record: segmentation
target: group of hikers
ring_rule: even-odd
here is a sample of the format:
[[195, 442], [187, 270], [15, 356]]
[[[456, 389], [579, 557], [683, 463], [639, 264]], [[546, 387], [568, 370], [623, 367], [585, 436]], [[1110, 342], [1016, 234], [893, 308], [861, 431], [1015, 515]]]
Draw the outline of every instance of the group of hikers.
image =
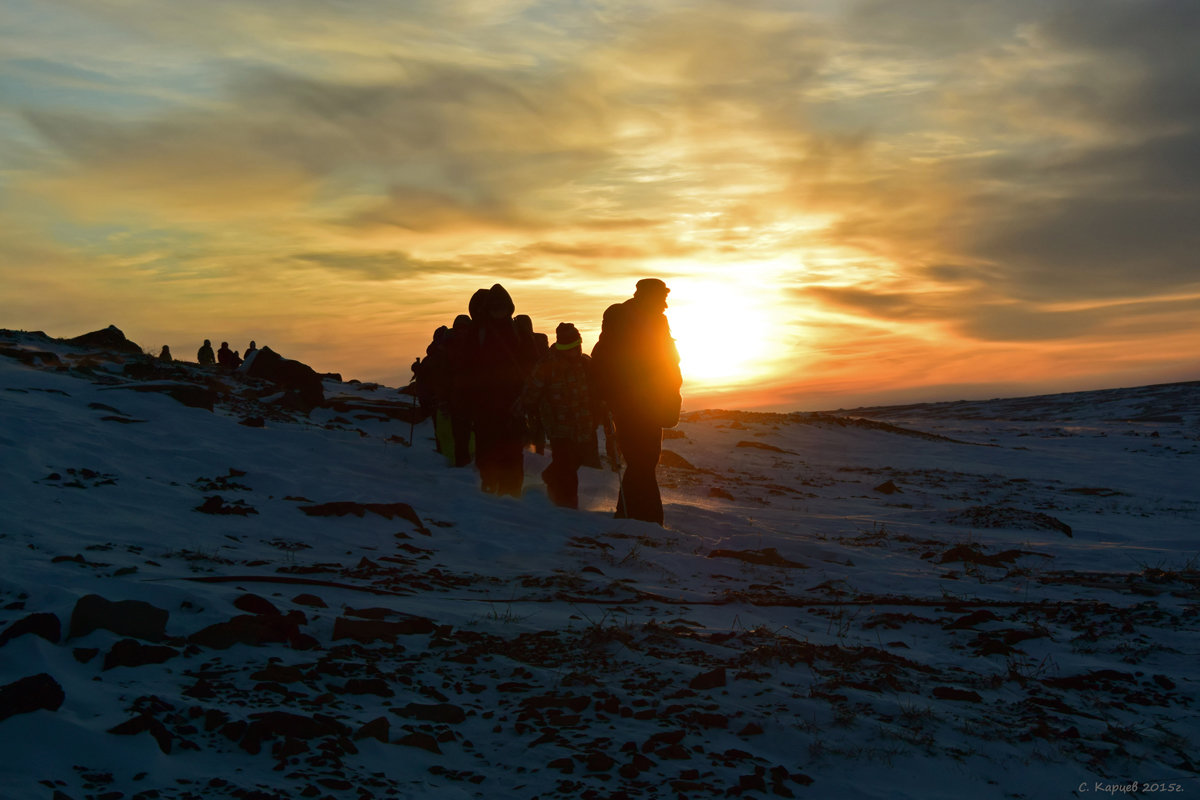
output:
[[[251, 341], [246, 351], [246, 358], [242, 357], [238, 351], [231, 350], [228, 342], [222, 342], [215, 355], [210, 340], [206, 338], [197, 353], [197, 360], [200, 365], [205, 366], [218, 365], [229, 370], [236, 369], [257, 350], [256, 342]], [[168, 348], [164, 345], [163, 352], [160, 356], [163, 360], [170, 360], [170, 354]]]
[[413, 363], [415, 392], [423, 407], [432, 412], [438, 448], [454, 466], [468, 466], [473, 460], [480, 473], [483, 492], [520, 497], [524, 476], [523, 453], [529, 444], [540, 450], [548, 439], [552, 462], [542, 474], [549, 499], [557, 505], [578, 508], [578, 471], [581, 465], [599, 466], [597, 427], [604, 426], [610, 456], [625, 461], [615, 515], [663, 524], [663, 510], [655, 470], [661, 451], [662, 429], [677, 425], [681, 406], [679, 358], [665, 314], [669, 289], [659, 278], [638, 280], [633, 298], [610, 306], [604, 313], [601, 333], [589, 356], [584, 354], [582, 338], [574, 324], [564, 321], [557, 326], [553, 345], [546, 334], [535, 334], [530, 316], [514, 316], [514, 300], [500, 284], [474, 292], [466, 313], [457, 316], [451, 327], [438, 327], [424, 357]]

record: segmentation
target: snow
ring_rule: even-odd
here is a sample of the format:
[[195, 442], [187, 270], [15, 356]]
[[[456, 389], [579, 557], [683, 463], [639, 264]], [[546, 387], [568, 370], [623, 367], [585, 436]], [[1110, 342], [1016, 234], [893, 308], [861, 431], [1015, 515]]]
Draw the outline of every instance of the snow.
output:
[[[391, 388], [326, 380], [326, 396], [342, 403], [306, 415], [270, 407], [268, 389], [182, 365], [179, 380], [208, 383], [223, 393], [214, 410], [188, 407], [163, 393], [137, 391], [122, 367], [137, 357], [93, 352], [33, 334], [0, 333], [0, 475], [5, 513], [0, 524], [0, 636], [35, 613], [56, 615], [61, 636], [19, 635], [0, 645], [0, 688], [45, 672], [63, 689], [62, 704], [0, 719], [0, 798], [443, 797], [1060, 797], [1153, 780], [1196, 792], [1198, 609], [1200, 605], [1200, 383], [1046, 397], [790, 415], [701, 410], [687, 414], [663, 446], [693, 467], [660, 465], [667, 526], [611, 519], [618, 477], [610, 470], [581, 469], [580, 512], [551, 506], [538, 477], [548, 458], [527, 452], [525, 494], [520, 500], [482, 495], [473, 469], [452, 469], [434, 452], [430, 424], [405, 421], [409, 399]], [[172, 648], [164, 662], [103, 668], [125, 635], [104, 628], [69, 638], [73, 611], [86, 595], [146, 602], [169, 613], [163, 640], [139, 645]], [[208, 647], [193, 636], [236, 617], [270, 618], [289, 632], [281, 640]], [[335, 637], [335, 627], [371, 616], [425, 628], [368, 641]], [[302, 509], [327, 503], [408, 504], [420, 522], [359, 507], [361, 515], [315, 516]], [[323, 733], [262, 724], [264, 712], [287, 712]], [[379, 717], [388, 720], [387, 742], [355, 735]], [[248, 614], [246, 594], [270, 601], [279, 615]], [[155, 729], [124, 735], [109, 731], [133, 720]], [[195, 510], [216, 495], [227, 512], [218, 515]], [[255, 719], [264, 733], [259, 747], [244, 731]], [[265, 417], [265, 428], [238, 424], [252, 414]], [[59, 364], [28, 356], [53, 351]]]

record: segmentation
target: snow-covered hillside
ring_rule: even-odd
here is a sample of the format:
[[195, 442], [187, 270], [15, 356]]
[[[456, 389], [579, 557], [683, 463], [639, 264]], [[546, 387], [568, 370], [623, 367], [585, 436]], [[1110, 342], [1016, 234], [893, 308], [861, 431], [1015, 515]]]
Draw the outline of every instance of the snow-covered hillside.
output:
[[667, 527], [611, 518], [618, 480], [612, 470], [582, 470], [580, 512], [551, 506], [538, 478], [548, 459], [527, 453], [525, 495], [519, 500], [480, 494], [474, 470], [448, 468], [434, 450], [428, 421], [409, 427], [410, 399], [387, 387], [325, 380], [326, 405], [306, 415], [271, 404], [270, 386], [174, 364], [169, 375], [142, 356], [0, 331], [0, 555], [0, 798], [279, 798], [1070, 797], [1146, 782], [1183, 796], [1198, 792], [1200, 593], [1200, 383], [1009, 401], [864, 410], [853, 415], [692, 412], [669, 434], [660, 471]]

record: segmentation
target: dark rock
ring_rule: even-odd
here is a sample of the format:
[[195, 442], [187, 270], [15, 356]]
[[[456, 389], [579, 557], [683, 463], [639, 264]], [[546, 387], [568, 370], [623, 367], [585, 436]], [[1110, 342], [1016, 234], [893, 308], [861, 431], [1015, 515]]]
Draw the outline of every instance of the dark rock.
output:
[[190, 383], [180, 382], [155, 382], [153, 383], [129, 384], [107, 387], [112, 390], [130, 390], [145, 393], [156, 393], [165, 394], [186, 406], [212, 411], [218, 396], [216, 391], [208, 387]]
[[100, 350], [142, 356], [143, 352], [141, 347], [127, 339], [121, 330], [114, 325], [110, 325], [106, 328], [88, 333], [66, 340], [67, 343], [92, 350]]
[[306, 741], [289, 737], [275, 744], [272, 748], [272, 756], [281, 760], [310, 751], [310, 746]]
[[206, 732], [212, 732], [224, 726], [229, 720], [229, 715], [225, 712], [219, 709], [208, 709], [204, 711], [204, 728]]
[[77, 662], [84, 664], [88, 663], [98, 655], [100, 651], [99, 648], [74, 648], [72, 653]]
[[589, 772], [604, 772], [611, 771], [616, 764], [615, 760], [610, 756], [602, 752], [593, 752], [588, 755], [586, 761], [586, 767]]
[[433, 737], [423, 733], [411, 733], [396, 741], [396, 744], [423, 749], [436, 754], [441, 754], [442, 752], [437, 742]]
[[280, 616], [281, 612], [271, 602], [260, 596], [253, 594], [244, 594], [237, 598], [233, 604], [237, 609], [251, 614]]
[[239, 741], [244, 738], [248, 729], [248, 723], [243, 720], [237, 720], [222, 725], [220, 731], [222, 735], [232, 741]]
[[204, 678], [198, 678], [194, 685], [183, 690], [183, 695], [189, 697], [200, 699], [209, 699], [216, 696], [216, 689], [213, 684]]
[[686, 736], [686, 731], [681, 730], [659, 732], [653, 735], [645, 742], [641, 745], [641, 752], [646, 753], [650, 752], [665, 745], [670, 746], [678, 746]]
[[108, 730], [109, 733], [117, 735], [134, 735], [144, 732], [150, 732], [156, 741], [161, 751], [165, 754], [171, 754], [173, 736], [162, 722], [147, 714], [142, 714]]
[[736, 448], [751, 448], [765, 450], [770, 452], [795, 455], [796, 453], [762, 442], [742, 440], [736, 444]]
[[884, 494], [889, 495], [902, 492], [902, 490], [891, 480], [887, 481], [874, 487], [874, 491]]
[[432, 633], [436, 627], [431, 620], [420, 617], [411, 617], [398, 621], [362, 620], [339, 617], [334, 621], [333, 641], [349, 638], [364, 643], [380, 640], [388, 641], [399, 635], [415, 635]]
[[689, 688], [697, 690], [708, 690], [726, 686], [727, 682], [726, 671], [724, 667], [719, 668], [697, 676], [689, 682]]
[[751, 722], [744, 726], [737, 734], [740, 737], [745, 737], [761, 735], [764, 733], [764, 729], [757, 723]]
[[248, 375], [270, 381], [286, 392], [285, 404], [306, 411], [321, 405], [324, 401], [324, 390], [321, 377], [309, 366], [301, 362], [284, 358], [267, 346], [255, 351], [252, 358], [248, 358], [243, 368]]
[[320, 608], [328, 608], [327, 604], [318, 596], [310, 594], [300, 594], [293, 598], [294, 603], [311, 607]]
[[349, 679], [341, 691], [348, 694], [371, 694], [386, 698], [394, 696], [394, 692], [383, 679], [376, 678], [370, 679], [356, 679]]
[[139, 600], [111, 601], [92, 593], [80, 599], [73, 610], [70, 625], [69, 638], [84, 636], [98, 629], [104, 629], [119, 635], [132, 637], [148, 641], [161, 641], [165, 636], [165, 628], [170, 613], [165, 610]]
[[729, 723], [729, 719], [727, 715], [716, 713], [705, 713], [701, 712], [696, 714], [692, 719], [702, 727], [706, 728], [721, 729], [728, 728]]
[[980, 624], [987, 622], [995, 621], [999, 619], [994, 613], [986, 610], [977, 610], [961, 617], [944, 626], [944, 630], [951, 630], [968, 629]]
[[289, 737], [297, 739], [310, 739], [327, 736], [342, 736], [350, 734], [349, 728], [333, 718], [318, 714], [311, 717], [295, 713], [279, 711], [253, 713], [247, 732], [248, 737], [253, 730], [257, 730], [261, 738], [269, 738], [274, 736]]
[[204, 513], [218, 515], [236, 515], [245, 516], [258, 513], [256, 509], [248, 505], [243, 500], [237, 500], [227, 505], [220, 495], [205, 497], [204, 502], [192, 510]]
[[391, 709], [392, 713], [411, 719], [446, 724], [459, 724], [467, 718], [463, 709], [455, 705], [447, 703], [435, 704], [421, 704], [409, 703], [405, 707]]
[[622, 766], [618, 773], [623, 777], [630, 780], [637, 777], [641, 773], [653, 768], [657, 763], [640, 753], [635, 753], [630, 762]]
[[246, 752], [252, 755], [256, 755], [261, 752], [264, 739], [269, 738], [268, 733], [265, 726], [254, 723], [248, 723], [244, 734], [238, 742], [238, 746]]
[[109, 653], [105, 657], [103, 669], [108, 670], [115, 667], [136, 667], [151, 664], [163, 663], [179, 655], [179, 651], [169, 647], [152, 645], [145, 645], [134, 639], [123, 639], [114, 644]]
[[1044, 530], [1056, 530], [1069, 537], [1074, 537], [1071, 527], [1062, 521], [1041, 512], [1032, 512], [1009, 507], [997, 506], [974, 506], [956, 513], [948, 518], [948, 522], [981, 528], [998, 529], [1006, 528]]
[[277, 664], [271, 664], [263, 669], [251, 675], [252, 680], [282, 683], [292, 683], [304, 679], [304, 671], [296, 667]]
[[353, 735], [356, 740], [368, 738], [372, 738], [385, 743], [389, 742], [390, 732], [390, 723], [387, 718], [381, 716], [365, 724]]
[[43, 638], [52, 643], [57, 644], [61, 637], [61, 624], [58, 617], [54, 614], [48, 613], [35, 613], [13, 623], [0, 633], [0, 648], [5, 645], [11, 640], [27, 634], [32, 634]]
[[707, 558], [731, 558], [749, 563], [767, 566], [790, 568], [808, 568], [804, 563], [792, 561], [784, 557], [774, 548], [765, 548], [761, 550], [747, 550], [739, 551], [720, 549], [713, 550], [708, 554]]
[[766, 792], [766, 784], [764, 776], [756, 773], [756, 774], [745, 775], [739, 776], [739, 788], [743, 791], [755, 791]]
[[226, 622], [212, 625], [187, 637], [189, 642], [214, 649], [227, 649], [236, 644], [260, 645], [270, 643], [293, 643], [303, 636], [299, 631], [299, 626], [304, 618], [300, 612], [292, 612], [287, 615], [239, 615]]
[[575, 764], [573, 759], [564, 757], [552, 761], [547, 764], [548, 768], [557, 770], [564, 774], [572, 774], [575, 769]]
[[247, 427], [258, 428], [265, 428], [266, 426], [265, 419], [260, 416], [248, 416], [239, 421], [239, 424]]
[[1113, 670], [1103, 669], [1090, 672], [1084, 674], [1042, 679], [1042, 684], [1051, 688], [1082, 691], [1092, 691], [1105, 688], [1105, 684], [1116, 682], [1127, 683], [1132, 683], [1136, 681], [1134, 674]]
[[0, 687], [0, 721], [18, 714], [29, 713], [41, 709], [56, 711], [66, 699], [63, 689], [53, 677], [46, 673], [42, 673], [20, 679], [12, 683]]
[[37, 351], [18, 348], [0, 347], [0, 356], [10, 357], [30, 366], [56, 366], [61, 363], [59, 358], [56, 354], [46, 351]]
[[[358, 609], [347, 607], [344, 612], [345, 616], [374, 620], [381, 620], [391, 616], [397, 616], [398, 614], [390, 609], [379, 607], [374, 607]], [[362, 563], [361, 561], [358, 568], [362, 568]], [[367, 559], [363, 559], [362, 562], [367, 562]]]
[[659, 465], [669, 468], [679, 469], [687, 471], [699, 471], [696, 467], [679, 454], [667, 449], [663, 449], [660, 454]]
[[411, 522], [422, 532], [430, 533], [414, 510], [409, 504], [400, 502], [394, 503], [361, 503], [350, 501], [336, 501], [321, 504], [306, 506], [300, 506], [300, 510], [310, 516], [341, 516], [352, 515], [362, 518], [368, 512], [381, 516], [387, 519], [401, 518]]
[[932, 690], [933, 696], [939, 699], [948, 700], [970, 702], [982, 702], [982, 698], [978, 693], [968, 690], [963, 690], [952, 687], [937, 687]]

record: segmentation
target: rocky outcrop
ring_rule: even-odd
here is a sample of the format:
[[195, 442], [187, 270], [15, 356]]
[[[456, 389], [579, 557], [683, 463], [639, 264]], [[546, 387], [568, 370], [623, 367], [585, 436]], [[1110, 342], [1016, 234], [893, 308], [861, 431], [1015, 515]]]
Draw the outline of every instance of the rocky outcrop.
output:
[[56, 711], [66, 699], [63, 689], [53, 677], [45, 673], [30, 676], [0, 687], [0, 721], [18, 714], [28, 713], [42, 709]]
[[249, 376], [266, 380], [275, 384], [286, 393], [283, 399], [284, 404], [303, 410], [310, 410], [324, 403], [324, 391], [321, 377], [311, 367], [298, 361], [284, 358], [267, 346], [255, 351], [241, 369]]
[[91, 350], [100, 350], [142, 356], [143, 352], [140, 346], [126, 338], [123, 332], [114, 325], [110, 325], [105, 329], [91, 332], [66, 340], [67, 343]]
[[29, 634], [36, 635], [56, 645], [61, 639], [61, 625], [57, 616], [49, 613], [35, 613], [13, 623], [0, 633], [0, 648], [10, 641], [21, 636]]
[[160, 641], [165, 638], [165, 628], [169, 615], [167, 611], [143, 601], [132, 600], [110, 601], [98, 595], [92, 594], [79, 599], [73, 611], [69, 627], [69, 638], [83, 637], [99, 628], [124, 636], [150, 641]]

